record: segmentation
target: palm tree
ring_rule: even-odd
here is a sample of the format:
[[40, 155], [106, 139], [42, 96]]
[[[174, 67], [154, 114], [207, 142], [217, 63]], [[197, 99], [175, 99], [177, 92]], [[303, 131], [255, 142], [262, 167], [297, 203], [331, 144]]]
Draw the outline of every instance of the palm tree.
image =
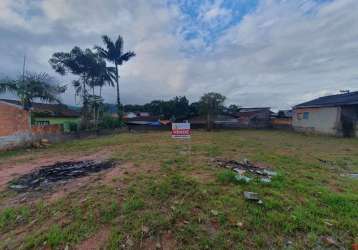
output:
[[[89, 95], [88, 101], [92, 109], [94, 121], [95, 129], [97, 129], [100, 112], [101, 109], [102, 111], [103, 105], [102, 90], [103, 86], [108, 85], [114, 88], [114, 76], [115, 72], [114, 67], [107, 67], [106, 62], [102, 58], [98, 56], [96, 61], [93, 65], [91, 76], [89, 80], [89, 85], [92, 89], [92, 95]], [[95, 87], [99, 87], [99, 95], [95, 95]]]
[[102, 37], [103, 41], [106, 47], [106, 49], [103, 48], [99, 46], [95, 46], [95, 48], [98, 52], [100, 56], [101, 56], [105, 59], [115, 64], [115, 77], [117, 93], [117, 108], [118, 118], [120, 121], [121, 117], [121, 106], [120, 102], [119, 83], [119, 76], [118, 67], [122, 65], [123, 63], [128, 61], [128, 60], [136, 55], [135, 53], [131, 51], [124, 53], [123, 50], [123, 38], [119, 35], [116, 41], [114, 43], [109, 37], [105, 35], [103, 36]]
[[34, 99], [39, 99], [44, 102], [53, 103], [55, 102], [60, 103], [58, 96], [66, 90], [66, 86], [61, 86], [53, 82], [53, 78], [46, 73], [27, 73], [23, 76], [22, 76], [15, 80], [8, 79], [0, 80], [0, 93], [8, 93], [15, 94], [20, 100], [25, 110], [30, 110]]
[[70, 73], [79, 77], [72, 83], [75, 89], [75, 96], [81, 96], [83, 104], [82, 111], [82, 124], [86, 125], [90, 119], [91, 113], [91, 109], [89, 105], [89, 89], [92, 89], [92, 96], [95, 96], [95, 88], [100, 87], [100, 97], [102, 94], [102, 87], [107, 84], [111, 86], [114, 86], [113, 80], [115, 71], [114, 67], [107, 67], [106, 62], [99, 54], [94, 52], [90, 49], [82, 49], [76, 46], [69, 52], [58, 52], [53, 54], [49, 61], [50, 64], [55, 71], [60, 74], [63, 75]]
[[102, 94], [102, 88], [106, 85], [113, 87], [114, 87], [114, 82], [116, 78], [115, 75], [116, 72], [114, 67], [107, 67], [106, 61], [100, 56], [97, 54], [95, 54], [95, 59], [96, 59], [92, 64], [90, 77], [89, 82], [90, 87], [91, 87], [93, 92], [92, 93], [94, 96], [94, 89], [95, 87], [99, 87], [99, 95], [101, 98]]

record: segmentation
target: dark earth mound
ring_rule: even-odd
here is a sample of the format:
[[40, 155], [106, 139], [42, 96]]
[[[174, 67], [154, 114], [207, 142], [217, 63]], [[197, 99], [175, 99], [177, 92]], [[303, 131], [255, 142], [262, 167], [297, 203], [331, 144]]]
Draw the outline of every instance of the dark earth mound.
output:
[[24, 192], [34, 190], [47, 190], [52, 186], [57, 183], [64, 182], [68, 180], [85, 176], [90, 175], [88, 174], [99, 172], [113, 167], [114, 163], [110, 161], [103, 162], [89, 161], [79, 161], [77, 162], [58, 162], [52, 165], [42, 167], [30, 173], [24, 175], [10, 182], [9, 188], [20, 192]]

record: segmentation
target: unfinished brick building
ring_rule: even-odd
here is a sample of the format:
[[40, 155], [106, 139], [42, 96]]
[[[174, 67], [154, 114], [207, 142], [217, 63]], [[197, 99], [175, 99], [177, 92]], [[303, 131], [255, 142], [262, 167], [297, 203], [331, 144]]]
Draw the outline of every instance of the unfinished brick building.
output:
[[18, 145], [23, 143], [29, 139], [31, 135], [31, 126], [30, 115], [28, 111], [24, 110], [21, 106], [14, 104], [8, 103], [0, 100], [0, 147], [6, 147], [4, 146], [10, 147]]

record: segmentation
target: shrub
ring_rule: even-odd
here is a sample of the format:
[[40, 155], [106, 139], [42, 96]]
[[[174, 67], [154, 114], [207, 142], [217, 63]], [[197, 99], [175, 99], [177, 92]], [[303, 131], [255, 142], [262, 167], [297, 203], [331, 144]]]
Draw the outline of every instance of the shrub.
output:
[[116, 118], [111, 116], [110, 114], [105, 114], [107, 115], [104, 115], [99, 125], [100, 128], [105, 129], [111, 129], [120, 127], [124, 124]]
[[69, 126], [69, 131], [72, 132], [77, 132], [79, 128], [77, 127], [79, 127], [77, 123], [73, 122], [71, 122], [67, 125]]

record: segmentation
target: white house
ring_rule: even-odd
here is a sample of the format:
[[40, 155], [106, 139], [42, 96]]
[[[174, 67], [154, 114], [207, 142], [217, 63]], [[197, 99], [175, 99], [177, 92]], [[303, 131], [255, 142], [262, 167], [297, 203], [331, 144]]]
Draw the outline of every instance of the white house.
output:
[[295, 106], [293, 110], [292, 124], [294, 131], [309, 132], [338, 136], [353, 137], [358, 135], [358, 92], [352, 92], [343, 94], [333, 95], [318, 98]]

